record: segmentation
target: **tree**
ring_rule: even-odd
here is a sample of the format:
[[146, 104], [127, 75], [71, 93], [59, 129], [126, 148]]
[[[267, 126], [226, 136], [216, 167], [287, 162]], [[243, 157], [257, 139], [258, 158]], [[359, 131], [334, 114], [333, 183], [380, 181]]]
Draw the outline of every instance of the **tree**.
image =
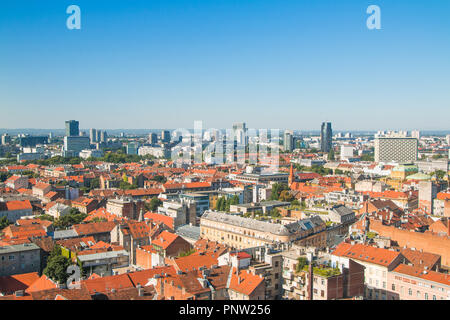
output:
[[298, 272], [302, 271], [305, 266], [308, 265], [308, 262], [306, 258], [304, 257], [299, 257], [297, 260], [298, 262], [296, 266], [296, 271]]
[[328, 154], [328, 160], [333, 160], [331, 161], [335, 160], [335, 153], [333, 149], [331, 149]]
[[12, 176], [12, 174], [11, 173], [1, 172], [0, 173], [0, 182], [4, 182]]
[[88, 215], [80, 212], [79, 210], [75, 208], [71, 208], [69, 214], [63, 216], [57, 219], [54, 223], [55, 228], [61, 228], [65, 229], [72, 226], [72, 225], [81, 223]]
[[168, 181], [167, 180], [164, 176], [159, 175], [155, 175], [157, 176], [154, 176], [152, 180], [156, 181], [163, 184]]
[[362, 156], [361, 154], [360, 160], [363, 161], [373, 162], [374, 160], [374, 155], [372, 154], [363, 154]]
[[273, 209], [269, 211], [269, 215], [273, 218], [277, 218], [281, 217], [281, 215], [278, 209], [276, 208]]
[[61, 284], [65, 284], [69, 276], [67, 273], [67, 269], [71, 264], [70, 260], [62, 255], [61, 247], [56, 244], [54, 248], [48, 258], [46, 266], [43, 273], [53, 280]]
[[289, 190], [289, 186], [287, 184], [283, 183], [274, 183], [272, 187], [272, 191], [271, 195], [270, 200], [278, 200], [282, 191], [287, 190]]
[[45, 220], [49, 221], [54, 222], [55, 218], [54, 220], [54, 217], [48, 214], [44, 214], [37, 217], [37, 218], [41, 220]]
[[290, 202], [294, 200], [294, 198], [290, 192], [288, 191], [290, 190], [283, 190], [280, 194], [278, 201]]
[[157, 211], [157, 208], [162, 205], [162, 201], [158, 198], [157, 197], [153, 197], [148, 205], [148, 210], [153, 212]]
[[12, 224], [11, 221], [10, 223], [6, 216], [4, 216], [0, 218], [0, 230], [2, 230]]
[[442, 180], [446, 175], [446, 172], [442, 170], [439, 170], [435, 171], [434, 175], [436, 175], [436, 177], [438, 180]]
[[119, 188], [123, 190], [128, 190], [137, 189], [138, 187], [137, 185], [133, 184], [131, 184], [125, 181], [121, 181], [119, 185]]

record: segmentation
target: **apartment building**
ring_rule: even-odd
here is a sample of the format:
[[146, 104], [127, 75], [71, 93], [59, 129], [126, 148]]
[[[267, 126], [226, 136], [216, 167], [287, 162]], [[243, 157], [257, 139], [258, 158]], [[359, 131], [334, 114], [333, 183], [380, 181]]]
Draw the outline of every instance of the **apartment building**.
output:
[[365, 269], [364, 277], [365, 281], [365, 291], [364, 298], [372, 300], [392, 300], [392, 294], [388, 287], [388, 273], [400, 264], [405, 262], [405, 258], [401, 253], [391, 250], [379, 248], [361, 244], [340, 243], [330, 256], [332, 265], [338, 267], [341, 265], [349, 265], [349, 259], [353, 260], [363, 266]]
[[16, 274], [20, 274], [34, 272], [40, 272], [41, 261], [40, 260], [41, 256], [40, 249], [36, 244], [32, 243], [25, 243], [21, 244], [6, 246], [0, 246], [0, 276], [7, 276]]
[[222, 243], [234, 248], [240, 249], [279, 243], [288, 242], [302, 239], [309, 236], [326, 224], [318, 217], [301, 220], [285, 225], [252, 219], [229, 214], [222, 212], [206, 211], [201, 218], [200, 223], [200, 234], [202, 238]]

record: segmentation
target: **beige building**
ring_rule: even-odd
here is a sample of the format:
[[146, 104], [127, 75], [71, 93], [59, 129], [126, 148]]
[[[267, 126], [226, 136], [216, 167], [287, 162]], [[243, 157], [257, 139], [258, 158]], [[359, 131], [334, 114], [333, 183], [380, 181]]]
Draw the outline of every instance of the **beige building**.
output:
[[283, 243], [302, 239], [310, 235], [320, 226], [325, 224], [320, 217], [314, 217], [297, 221], [286, 225], [246, 218], [221, 212], [210, 211], [206, 211], [201, 218], [200, 223], [200, 236], [203, 238], [225, 244], [231, 247], [239, 249], [249, 248], [268, 244]]

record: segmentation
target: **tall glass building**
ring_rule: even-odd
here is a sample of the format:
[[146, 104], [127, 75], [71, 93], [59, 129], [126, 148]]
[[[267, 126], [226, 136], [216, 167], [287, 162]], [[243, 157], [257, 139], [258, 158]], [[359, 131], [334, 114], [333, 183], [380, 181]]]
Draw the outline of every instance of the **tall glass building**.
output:
[[79, 136], [79, 122], [74, 120], [70, 120], [65, 122], [66, 130], [66, 136]]
[[321, 151], [327, 153], [332, 149], [332, 131], [331, 122], [323, 122], [321, 128]]

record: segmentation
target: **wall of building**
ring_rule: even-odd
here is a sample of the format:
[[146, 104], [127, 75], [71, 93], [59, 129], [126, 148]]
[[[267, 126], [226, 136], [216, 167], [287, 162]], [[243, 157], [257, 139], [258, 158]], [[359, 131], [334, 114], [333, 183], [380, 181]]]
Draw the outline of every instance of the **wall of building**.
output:
[[386, 226], [382, 225], [380, 221], [372, 220], [371, 219], [370, 226], [371, 231], [376, 231], [380, 236], [388, 237], [397, 242], [400, 247], [406, 246], [410, 248], [421, 249], [424, 251], [441, 255], [442, 261], [442, 265], [450, 266], [450, 237], [444, 235], [444, 237], [429, 233], [421, 233], [398, 229], [394, 227]]

